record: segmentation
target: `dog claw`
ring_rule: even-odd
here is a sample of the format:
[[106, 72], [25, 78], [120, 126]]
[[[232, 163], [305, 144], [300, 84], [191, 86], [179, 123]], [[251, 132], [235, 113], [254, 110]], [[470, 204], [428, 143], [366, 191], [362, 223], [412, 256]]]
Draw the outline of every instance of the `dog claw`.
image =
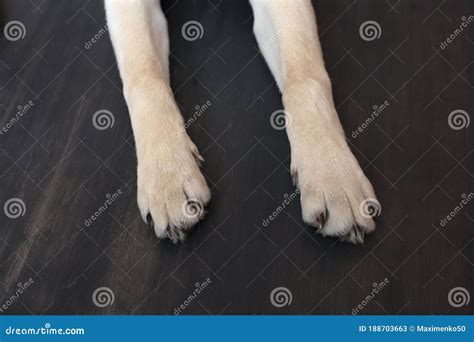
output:
[[151, 214], [148, 213], [146, 217], [148, 227], [153, 229], [154, 227], [154, 222], [152, 218]]
[[351, 229], [345, 236], [341, 237], [341, 240], [346, 242], [350, 242], [354, 244], [362, 244], [364, 241], [365, 232], [358, 226], [356, 225], [351, 228]]
[[327, 209], [324, 210], [324, 211], [320, 213], [320, 215], [315, 218], [313, 222], [314, 222], [313, 225], [316, 229], [316, 232], [319, 232], [323, 227], [326, 221], [327, 217]]
[[175, 244], [179, 243], [177, 242], [182, 242], [185, 240], [186, 236], [186, 232], [185, 229], [187, 228], [182, 228], [171, 226], [167, 228], [166, 232], [166, 236]]
[[293, 185], [297, 187], [298, 187], [298, 173], [296, 169], [292, 169], [291, 172], [291, 176]]
[[195, 159], [195, 160], [199, 167], [201, 167], [203, 162], [205, 161], [201, 154], [199, 152], [196, 146], [193, 144], [192, 148], [191, 146], [191, 151]]

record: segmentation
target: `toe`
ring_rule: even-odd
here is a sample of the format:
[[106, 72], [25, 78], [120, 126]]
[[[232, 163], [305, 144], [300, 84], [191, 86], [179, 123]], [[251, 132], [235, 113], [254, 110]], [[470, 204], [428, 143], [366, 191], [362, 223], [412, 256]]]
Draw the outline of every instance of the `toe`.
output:
[[189, 217], [185, 215], [185, 213], [183, 209], [187, 200], [187, 199], [183, 191], [180, 189], [177, 191], [169, 192], [166, 196], [166, 207], [169, 218], [169, 225], [172, 226], [179, 227], [190, 223]]
[[347, 202], [347, 200], [344, 195], [337, 196], [333, 195], [328, 195], [328, 215], [322, 230], [321, 229], [321, 234], [329, 236], [342, 236], [346, 235], [349, 230], [354, 224], [354, 218], [350, 207]]
[[151, 201], [150, 211], [149, 215], [150, 215], [153, 222], [153, 228], [157, 237], [162, 238], [166, 236], [166, 228], [169, 222], [168, 217], [165, 206], [163, 202], [158, 201], [158, 198]]
[[185, 229], [181, 228], [183, 227], [169, 226], [167, 229], [167, 236], [174, 244], [184, 241], [186, 234]]
[[137, 202], [141, 216], [144, 222], [148, 223], [147, 215], [150, 213], [149, 209], [150, 205], [148, 197], [146, 191], [144, 191], [144, 189], [139, 186], [137, 190]]
[[341, 237], [341, 241], [349, 242], [355, 244], [363, 244], [364, 240], [364, 230], [360, 227], [356, 225], [351, 228], [347, 234]]
[[183, 217], [182, 221], [185, 228], [188, 226], [193, 224], [204, 218], [205, 214], [204, 206], [199, 199], [190, 197], [183, 202], [181, 206], [181, 210]]
[[328, 212], [326, 208], [325, 210], [316, 215], [312, 221], [312, 226], [315, 227], [317, 232], [318, 232], [323, 228], [325, 223], [328, 216]]
[[324, 196], [321, 191], [313, 190], [303, 190], [301, 193], [301, 204], [302, 208], [303, 220], [317, 229], [321, 229], [326, 221], [327, 213], [326, 205]]
[[187, 198], [195, 199], [196, 200], [204, 205], [205, 205], [210, 201], [211, 195], [210, 191], [207, 185], [203, 176], [199, 177], [194, 177], [186, 181], [184, 185], [184, 191]]
[[375, 229], [375, 223], [373, 219], [380, 214], [381, 210], [381, 206], [379, 202], [374, 198], [366, 198], [358, 197], [358, 199], [351, 202], [352, 207], [355, 220], [358, 225], [363, 228], [365, 232], [370, 233]]

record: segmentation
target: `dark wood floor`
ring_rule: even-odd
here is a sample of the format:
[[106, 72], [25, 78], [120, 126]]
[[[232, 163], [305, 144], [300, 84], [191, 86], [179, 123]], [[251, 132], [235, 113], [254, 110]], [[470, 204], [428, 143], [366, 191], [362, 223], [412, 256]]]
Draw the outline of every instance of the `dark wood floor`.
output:
[[[454, 111], [470, 120], [474, 113], [474, 22], [470, 23], [443, 49], [439, 46], [463, 23], [463, 17], [474, 13], [472, 0], [336, 0], [314, 0], [325, 58], [333, 84], [335, 100], [351, 147], [375, 188], [383, 209], [377, 231], [361, 246], [353, 246], [317, 236], [301, 221], [299, 200], [294, 200], [269, 226], [262, 223], [294, 191], [289, 174], [289, 146], [284, 132], [271, 128], [269, 116], [282, 107], [278, 91], [252, 36], [252, 12], [246, 1], [163, 1], [170, 27], [172, 85], [185, 119], [192, 117], [196, 107], [211, 101], [211, 105], [187, 130], [206, 158], [203, 170], [214, 195], [206, 220], [199, 224], [183, 245], [158, 240], [140, 219], [136, 203], [136, 163], [132, 133], [115, 60], [108, 35], [99, 35], [105, 24], [102, 1], [5, 0], [0, 11], [2, 27], [16, 19], [26, 28], [24, 38], [12, 42], [0, 35], [0, 124], [4, 129], [0, 135], [0, 207], [12, 198], [24, 202], [23, 217], [0, 211], [0, 306], [6, 314], [172, 314], [183, 304], [182, 314], [350, 314], [374, 290], [374, 283], [387, 285], [365, 303], [359, 314], [472, 314], [472, 303], [458, 307], [450, 305], [447, 293], [460, 286], [473, 296], [473, 202], [457, 208], [474, 190], [473, 124], [461, 129], [450, 128], [449, 114]], [[183, 39], [180, 28], [189, 20], [198, 20], [205, 30], [202, 39], [191, 42]], [[360, 38], [359, 27], [370, 19], [380, 24], [381, 36], [369, 42]], [[270, 294], [276, 287], [286, 287], [292, 296], [291, 304], [280, 308], [271, 305]], [[93, 114], [104, 109], [111, 112], [115, 123], [107, 130], [97, 130], [92, 123]], [[115, 300], [104, 308], [94, 305], [93, 291], [106, 286]], [[352, 133], [386, 100], [389, 105], [358, 136]], [[86, 221], [110, 198], [114, 200], [95, 222], [87, 226]], [[212, 281], [195, 299], [188, 299], [203, 282]], [[440, 221], [454, 210], [458, 213], [445, 225]], [[18, 287], [30, 286], [17, 296]], [[97, 42], [87, 44], [98, 33]]]

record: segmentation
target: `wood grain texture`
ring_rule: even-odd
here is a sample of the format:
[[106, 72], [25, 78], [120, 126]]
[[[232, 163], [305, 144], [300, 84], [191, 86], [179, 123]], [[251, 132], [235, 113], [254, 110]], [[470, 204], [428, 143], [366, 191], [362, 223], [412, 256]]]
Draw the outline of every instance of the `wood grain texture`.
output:
[[[314, 0], [321, 40], [338, 110], [354, 153], [374, 185], [383, 210], [376, 231], [363, 246], [352, 246], [318, 236], [301, 221], [299, 199], [291, 201], [269, 225], [263, 223], [294, 191], [289, 174], [290, 152], [285, 133], [271, 127], [269, 117], [282, 106], [279, 93], [253, 38], [251, 7], [244, 1], [163, 1], [170, 29], [172, 87], [185, 119], [198, 117], [187, 129], [206, 160], [202, 169], [214, 194], [206, 217], [182, 245], [158, 240], [140, 219], [136, 203], [136, 162], [133, 137], [109, 36], [101, 31], [105, 26], [103, 4], [99, 1], [48, 1], [6, 0], [0, 6], [2, 28], [14, 19], [24, 23], [26, 37], [12, 42], [0, 35], [0, 124], [4, 129], [0, 135], [0, 206], [12, 198], [21, 199], [25, 205], [24, 215], [13, 219], [0, 210], [0, 304], [6, 314], [171, 314], [187, 301], [183, 314], [349, 314], [373, 291], [374, 285], [387, 279], [388, 284], [360, 310], [360, 314], [472, 314], [472, 304], [456, 308], [449, 304], [448, 293], [453, 287], [463, 287], [473, 295], [473, 202], [466, 204], [444, 227], [440, 221], [474, 191], [473, 125], [457, 130], [450, 128], [448, 117], [453, 110], [464, 110], [470, 120], [473, 114], [474, 21], [442, 50], [440, 45], [463, 23], [461, 17], [474, 14], [474, 3], [469, 0], [432, 1]], [[180, 28], [189, 20], [198, 20], [205, 30], [202, 38], [192, 42], [183, 39]], [[359, 26], [370, 19], [381, 26], [381, 38], [367, 42], [359, 36]], [[280, 286], [290, 289], [292, 304], [279, 309], [271, 304], [270, 292]], [[93, 127], [93, 114], [104, 109], [113, 113], [114, 125], [103, 131]], [[93, 292], [101, 286], [113, 291], [114, 303], [102, 308], [93, 304]], [[385, 100], [390, 104], [354, 138], [353, 133]], [[91, 225], [85, 223], [111, 196], [113, 200]], [[209, 286], [189, 302], [197, 286], [210, 278]], [[22, 286], [32, 278], [32, 285], [16, 298], [19, 282]], [[196, 117], [196, 108], [210, 102], [209, 108]], [[33, 106], [20, 116], [16, 112], [32, 101]]]

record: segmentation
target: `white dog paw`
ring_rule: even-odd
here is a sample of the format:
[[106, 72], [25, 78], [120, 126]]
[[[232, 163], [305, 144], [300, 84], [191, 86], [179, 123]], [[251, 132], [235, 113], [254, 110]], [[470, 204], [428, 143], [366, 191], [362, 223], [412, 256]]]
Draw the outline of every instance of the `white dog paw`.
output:
[[298, 153], [292, 167], [292, 173], [301, 193], [301, 201], [303, 220], [315, 228], [317, 232], [325, 236], [331, 236], [338, 237], [342, 240], [356, 244], [364, 242], [364, 235], [373, 231], [375, 227], [374, 217], [380, 213], [380, 204], [376, 199], [372, 186], [362, 171], [355, 158], [349, 150], [344, 148], [340, 149], [335, 145], [329, 157], [324, 152], [313, 150], [307, 153]]
[[371, 232], [375, 229], [375, 223], [373, 219], [380, 211], [380, 205], [376, 199], [373, 188], [363, 172], [348, 146], [332, 98], [330, 80], [324, 77], [319, 80], [293, 81], [284, 89], [283, 100], [288, 118], [286, 126], [291, 147], [292, 172], [296, 185], [300, 188], [303, 220], [314, 227], [321, 235], [338, 237], [345, 241], [356, 243], [363, 243], [364, 235]]
[[209, 189], [198, 165], [202, 158], [193, 144], [189, 142], [191, 146], [187, 149], [176, 147], [183, 145], [167, 146], [165, 150], [158, 151], [158, 149], [148, 155], [139, 157], [137, 181], [137, 196], [138, 204], [143, 220], [153, 229], [159, 238], [168, 238], [175, 243], [184, 239], [188, 230], [205, 216], [205, 207], [211, 197]]

